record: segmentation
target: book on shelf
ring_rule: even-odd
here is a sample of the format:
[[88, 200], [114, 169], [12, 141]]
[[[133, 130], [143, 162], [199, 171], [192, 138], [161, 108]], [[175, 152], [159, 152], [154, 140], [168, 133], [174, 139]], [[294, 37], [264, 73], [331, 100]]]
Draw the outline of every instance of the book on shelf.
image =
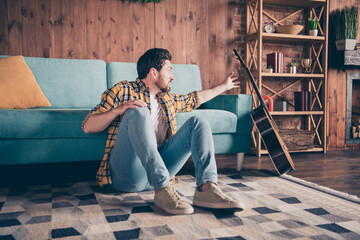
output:
[[294, 92], [295, 112], [296, 111], [311, 111], [312, 97], [312, 92], [306, 91], [300, 91], [298, 92]]
[[272, 54], [267, 54], [267, 67], [271, 67], [270, 66], [273, 68], [273, 72], [276, 73], [282, 73], [283, 71], [283, 53], [270, 53]]

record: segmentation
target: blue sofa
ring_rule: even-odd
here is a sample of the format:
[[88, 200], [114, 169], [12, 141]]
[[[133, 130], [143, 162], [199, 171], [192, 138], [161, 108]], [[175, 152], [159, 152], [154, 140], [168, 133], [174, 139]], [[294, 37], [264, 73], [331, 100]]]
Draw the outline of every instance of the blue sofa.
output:
[[[106, 135], [106, 130], [100, 133], [92, 134], [85, 134], [81, 129], [81, 125], [86, 115], [94, 106], [100, 102], [100, 97], [103, 92], [121, 80], [135, 80], [137, 76], [136, 63], [114, 62], [107, 64], [101, 60], [52, 59], [44, 58], [25, 57], [25, 60], [32, 71], [41, 89], [52, 105], [52, 108], [12, 109], [0, 109], [0, 165], [65, 162], [101, 160], [104, 152]], [[207, 118], [212, 128], [216, 153], [238, 153], [238, 169], [240, 169], [243, 153], [250, 151], [250, 137], [252, 126], [250, 115], [252, 107], [252, 101], [250, 95], [241, 95], [221, 95], [204, 104], [200, 108], [188, 113], [181, 113], [177, 115], [178, 129], [190, 116], [197, 115]], [[201, 90], [201, 81], [199, 68], [195, 65], [181, 64], [173, 64], [173, 71], [175, 79], [172, 83], [172, 92], [179, 93], [187, 93], [194, 90]]]

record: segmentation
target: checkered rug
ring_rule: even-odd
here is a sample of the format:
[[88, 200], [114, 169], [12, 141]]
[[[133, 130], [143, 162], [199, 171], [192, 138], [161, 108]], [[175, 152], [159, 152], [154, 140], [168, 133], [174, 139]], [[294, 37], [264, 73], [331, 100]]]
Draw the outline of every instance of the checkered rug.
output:
[[[234, 198], [241, 200], [247, 208], [242, 211], [227, 211], [196, 208], [194, 215], [170, 216], [153, 204], [153, 191], [127, 194], [116, 192], [110, 189], [100, 189], [95, 182], [81, 182], [57, 185], [44, 185], [7, 188], [0, 188], [0, 239], [155, 239], [312, 239], [360, 239], [360, 204], [353, 201], [349, 201], [293, 182], [282, 178], [270, 176], [262, 172], [243, 172], [239, 175], [219, 175], [219, 185], [223, 191]], [[192, 175], [177, 176], [175, 187], [180, 195], [191, 202], [195, 187], [195, 180]]]

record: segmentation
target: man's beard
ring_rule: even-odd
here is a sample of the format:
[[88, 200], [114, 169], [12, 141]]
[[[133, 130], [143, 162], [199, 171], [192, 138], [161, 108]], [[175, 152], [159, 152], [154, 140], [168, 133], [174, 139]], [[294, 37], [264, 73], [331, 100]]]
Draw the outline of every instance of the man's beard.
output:
[[171, 88], [169, 85], [165, 88], [162, 88], [161, 91], [164, 92], [170, 92]]
[[157, 83], [159, 82], [155, 82], [155, 85], [163, 92], [170, 92], [171, 88], [169, 83], [166, 87], [162, 87]]

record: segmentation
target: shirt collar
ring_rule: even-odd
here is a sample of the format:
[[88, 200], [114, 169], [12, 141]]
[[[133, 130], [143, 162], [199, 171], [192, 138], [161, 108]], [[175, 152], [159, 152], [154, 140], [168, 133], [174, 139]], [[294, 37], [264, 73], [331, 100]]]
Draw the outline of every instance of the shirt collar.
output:
[[138, 78], [137, 77], [136, 82], [138, 86], [142, 92], [149, 91], [149, 87], [140, 79]]

